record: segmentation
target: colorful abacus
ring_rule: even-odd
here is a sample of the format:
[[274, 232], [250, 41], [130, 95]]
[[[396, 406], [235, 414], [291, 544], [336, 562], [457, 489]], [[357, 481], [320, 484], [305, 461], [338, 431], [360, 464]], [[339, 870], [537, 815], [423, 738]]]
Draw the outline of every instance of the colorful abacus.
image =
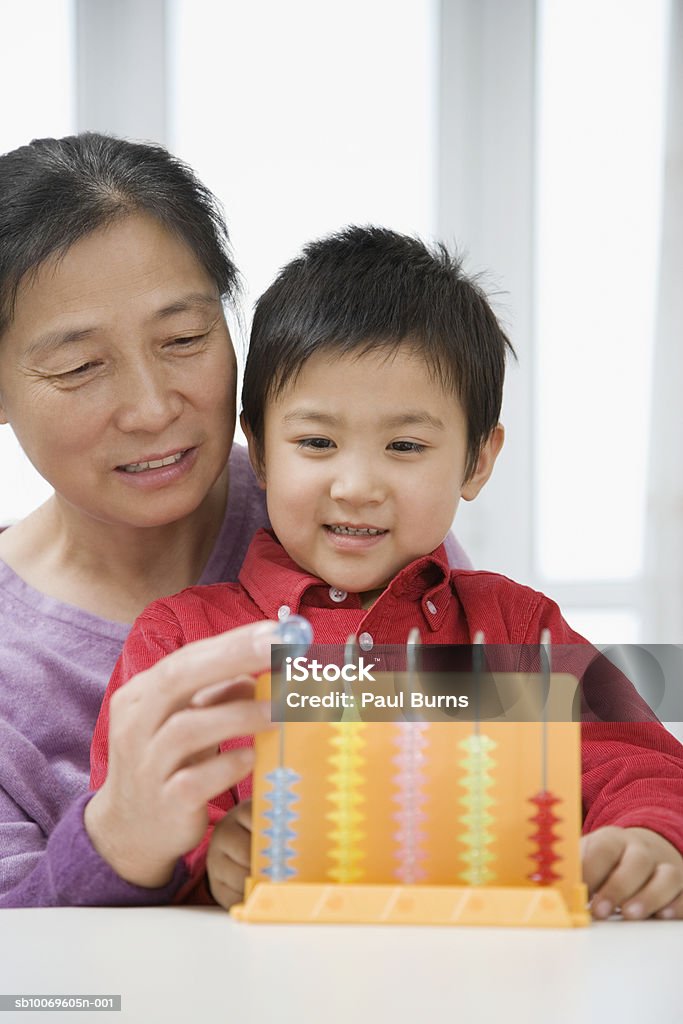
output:
[[[271, 922], [358, 922], [552, 926], [564, 927], [588, 924], [587, 893], [581, 879], [579, 844], [581, 807], [579, 725], [570, 721], [497, 723], [343, 720], [330, 723], [287, 723], [277, 732], [258, 737], [254, 785], [252, 868], [244, 904], [232, 909], [239, 920]], [[549, 645], [543, 641], [541, 685], [550, 687]], [[268, 695], [268, 676], [261, 680], [261, 696]], [[530, 682], [509, 674], [513, 686]]]

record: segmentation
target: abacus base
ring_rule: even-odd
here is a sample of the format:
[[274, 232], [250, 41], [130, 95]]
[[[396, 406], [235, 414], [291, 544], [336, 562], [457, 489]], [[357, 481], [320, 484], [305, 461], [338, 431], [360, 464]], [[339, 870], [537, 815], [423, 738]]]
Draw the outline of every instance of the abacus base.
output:
[[564, 928], [586, 926], [591, 918], [587, 908], [588, 894], [585, 884], [574, 885], [569, 905], [560, 890], [552, 887], [523, 886], [517, 887], [481, 887], [379, 884], [285, 883], [255, 882], [249, 879], [245, 902], [234, 906], [230, 912], [239, 921], [262, 923], [386, 924]]

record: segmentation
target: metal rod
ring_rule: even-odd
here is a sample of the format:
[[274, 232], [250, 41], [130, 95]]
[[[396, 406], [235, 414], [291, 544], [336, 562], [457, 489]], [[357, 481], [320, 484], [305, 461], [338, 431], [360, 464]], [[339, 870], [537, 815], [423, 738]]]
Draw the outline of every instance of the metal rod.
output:
[[474, 671], [475, 692], [474, 694], [475, 708], [474, 735], [479, 736], [480, 732], [480, 698], [481, 680], [483, 672], [484, 662], [484, 652], [485, 638], [483, 630], [480, 630], [475, 633], [473, 640], [472, 657], [472, 663]]
[[542, 713], [542, 781], [541, 789], [545, 792], [547, 788], [548, 749], [547, 736], [548, 730], [547, 709], [550, 696], [551, 674], [551, 637], [550, 630], [546, 628], [541, 632], [540, 643], [540, 656], [542, 672], [542, 679], [541, 696], [543, 704]]

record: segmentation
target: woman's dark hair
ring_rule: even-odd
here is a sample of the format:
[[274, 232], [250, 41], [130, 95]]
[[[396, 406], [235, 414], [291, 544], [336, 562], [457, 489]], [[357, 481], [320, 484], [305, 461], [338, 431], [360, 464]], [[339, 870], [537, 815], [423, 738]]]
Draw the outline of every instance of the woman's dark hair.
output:
[[296, 376], [313, 353], [324, 351], [337, 355], [385, 350], [389, 356], [405, 343], [423, 356], [436, 381], [459, 397], [468, 425], [467, 477], [473, 474], [481, 448], [500, 418], [506, 352], [515, 353], [480, 287], [463, 272], [461, 260], [451, 255], [443, 244], [430, 248], [418, 239], [378, 227], [353, 226], [305, 246], [302, 255], [286, 265], [256, 304], [242, 393], [244, 418], [261, 453], [263, 448], [265, 402], [277, 397]]
[[148, 213], [184, 241], [219, 289], [220, 297], [234, 301], [238, 288], [238, 275], [231, 258], [227, 232], [218, 201], [187, 166], [159, 145], [136, 143], [105, 135], [90, 132], [58, 139], [38, 139], [0, 157], [0, 334], [11, 321], [18, 287], [27, 274], [35, 273], [50, 256], [64, 254], [76, 241], [124, 216], [137, 212]]

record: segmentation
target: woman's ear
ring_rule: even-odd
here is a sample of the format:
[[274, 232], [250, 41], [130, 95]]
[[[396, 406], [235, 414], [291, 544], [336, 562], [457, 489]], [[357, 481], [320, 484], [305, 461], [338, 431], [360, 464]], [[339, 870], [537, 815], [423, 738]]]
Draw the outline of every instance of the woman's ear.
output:
[[499, 423], [491, 432], [481, 448], [475, 469], [472, 474], [463, 485], [461, 491], [461, 497], [467, 501], [474, 500], [491, 475], [497, 458], [502, 448], [504, 441], [504, 427]]
[[243, 412], [240, 415], [240, 422], [241, 428], [247, 440], [248, 450], [250, 461], [259, 485], [265, 491], [266, 485], [265, 466], [261, 447], [255, 439], [252, 431], [246, 421]]

